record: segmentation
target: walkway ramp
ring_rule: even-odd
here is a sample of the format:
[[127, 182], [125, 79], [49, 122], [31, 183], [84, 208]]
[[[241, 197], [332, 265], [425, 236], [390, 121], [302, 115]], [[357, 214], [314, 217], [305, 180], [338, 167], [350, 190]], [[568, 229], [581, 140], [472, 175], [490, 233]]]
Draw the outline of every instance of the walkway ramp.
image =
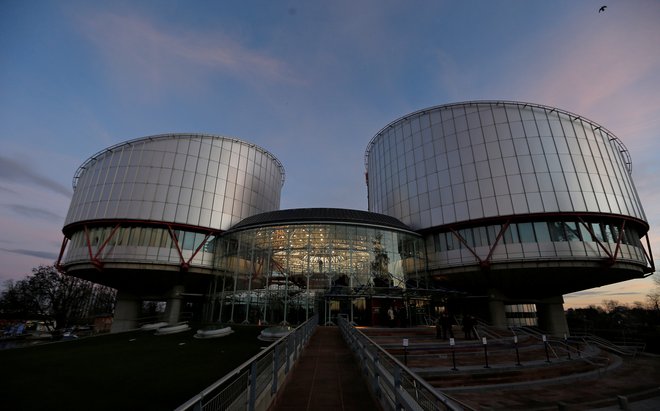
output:
[[299, 362], [293, 370], [285, 387], [271, 408], [272, 411], [315, 410], [350, 410], [361, 411], [380, 410], [372, 398], [365, 382], [362, 377], [356, 361], [342, 337], [338, 327], [327, 327], [319, 326], [314, 333]]

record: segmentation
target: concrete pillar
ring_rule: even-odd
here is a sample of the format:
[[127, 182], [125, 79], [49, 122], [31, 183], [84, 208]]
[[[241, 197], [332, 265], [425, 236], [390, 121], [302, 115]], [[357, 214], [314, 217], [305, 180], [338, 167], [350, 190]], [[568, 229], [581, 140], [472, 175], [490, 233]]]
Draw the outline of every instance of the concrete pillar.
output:
[[563, 337], [564, 334], [569, 335], [569, 331], [563, 307], [563, 296], [557, 296], [542, 300], [536, 304], [539, 328], [546, 331], [551, 335], [559, 337]]
[[138, 316], [139, 316], [141, 300], [135, 296], [118, 290], [117, 297], [111, 329], [111, 333], [117, 333], [132, 330], [138, 328]]
[[181, 295], [184, 291], [184, 286], [178, 285], [173, 287], [167, 300], [166, 305], [165, 320], [168, 324], [173, 325], [178, 323], [180, 317], [182, 297]]
[[506, 328], [507, 326], [506, 316], [505, 309], [504, 297], [500, 291], [496, 290], [489, 290], [488, 294], [489, 298], [488, 302], [490, 314], [490, 320], [492, 325], [498, 327]]

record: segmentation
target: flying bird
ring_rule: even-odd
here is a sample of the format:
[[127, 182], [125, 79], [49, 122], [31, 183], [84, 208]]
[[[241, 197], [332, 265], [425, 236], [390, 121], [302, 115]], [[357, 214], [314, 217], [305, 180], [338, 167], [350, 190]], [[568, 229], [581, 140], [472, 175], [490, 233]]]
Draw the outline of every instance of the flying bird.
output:
[[600, 12], [598, 13], [604, 12], [607, 7], [606, 5], [602, 5], [604, 6], [600, 7], [598, 12]]

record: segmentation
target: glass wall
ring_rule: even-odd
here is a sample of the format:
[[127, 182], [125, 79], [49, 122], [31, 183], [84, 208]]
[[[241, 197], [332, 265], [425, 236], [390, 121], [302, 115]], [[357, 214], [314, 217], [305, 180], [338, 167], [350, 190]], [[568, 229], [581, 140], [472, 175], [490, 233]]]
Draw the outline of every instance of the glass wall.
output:
[[288, 224], [250, 229], [227, 234], [219, 239], [218, 269], [233, 274], [239, 283], [250, 278], [259, 286], [276, 282], [290, 284], [310, 289], [325, 290], [334, 287], [345, 287], [356, 294], [368, 289], [396, 287], [405, 288], [406, 284], [414, 286], [424, 281], [425, 260], [423, 243], [421, 237], [412, 233], [368, 226], [333, 224]]
[[580, 220], [568, 218], [564, 220], [542, 221], [528, 221], [506, 224], [494, 224], [483, 226], [459, 228], [452, 231], [442, 231], [431, 234], [427, 242], [430, 268], [437, 268], [445, 265], [472, 264], [476, 262], [475, 252], [482, 260], [491, 255], [492, 261], [518, 259], [531, 259], [553, 257], [587, 258], [602, 259], [616, 253], [617, 260], [633, 261], [638, 264], [646, 264], [646, 256], [640, 240], [640, 234], [633, 224], [623, 225], [622, 221], [601, 222]]
[[505, 314], [507, 326], [511, 327], [538, 326], [538, 322], [536, 308], [536, 304], [507, 304], [505, 307]]
[[216, 238], [213, 234], [209, 236], [203, 233], [176, 229], [171, 231], [164, 227], [125, 226], [123, 227], [107, 226], [91, 228], [85, 234], [84, 230], [75, 232], [71, 237], [65, 260], [67, 264], [79, 262], [85, 262], [90, 260], [90, 247], [93, 256], [104, 262], [126, 262], [159, 263], [179, 265], [190, 260], [190, 265], [208, 268], [212, 268], [215, 260]]

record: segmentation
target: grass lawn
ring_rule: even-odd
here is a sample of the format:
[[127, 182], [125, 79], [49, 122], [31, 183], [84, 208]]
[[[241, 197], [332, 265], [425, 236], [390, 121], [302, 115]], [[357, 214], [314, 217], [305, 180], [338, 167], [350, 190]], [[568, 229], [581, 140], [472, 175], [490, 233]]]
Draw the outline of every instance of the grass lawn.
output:
[[254, 326], [232, 326], [235, 332], [229, 336], [212, 339], [193, 339], [195, 329], [180, 334], [157, 336], [152, 332], [139, 331], [93, 337], [77, 340], [0, 351], [0, 410], [149, 410], [172, 409], [180, 405], [209, 385], [259, 352], [261, 347], [270, 345], [256, 338], [262, 328]]

